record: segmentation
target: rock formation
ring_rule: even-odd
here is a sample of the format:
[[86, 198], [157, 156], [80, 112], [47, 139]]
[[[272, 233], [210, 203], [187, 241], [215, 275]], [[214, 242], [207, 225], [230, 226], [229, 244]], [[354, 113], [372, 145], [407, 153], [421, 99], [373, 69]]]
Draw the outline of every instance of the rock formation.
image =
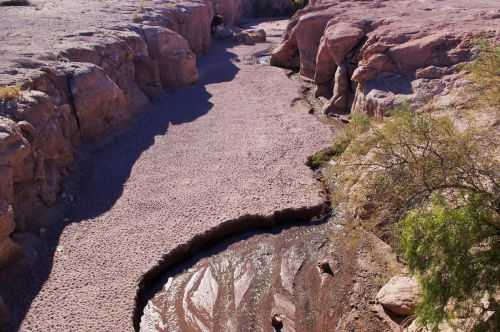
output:
[[459, 78], [455, 70], [457, 65], [472, 58], [474, 54], [474, 39], [480, 36], [488, 38], [500, 38], [500, 7], [497, 1], [472, 2], [459, 0], [427, 1], [388, 0], [358, 1], [316, 0], [295, 15], [290, 22], [283, 42], [273, 55], [271, 61], [274, 65], [300, 70], [301, 76], [314, 82], [317, 87], [316, 95], [328, 98], [324, 111], [331, 114], [358, 112], [382, 116], [384, 111], [405, 101], [419, 107], [434, 95], [446, 94]]
[[[237, 24], [244, 13], [241, 0], [219, 0], [203, 1], [177, 0], [140, 4], [136, 1], [120, 2], [107, 7], [97, 2], [90, 4], [62, 4], [33, 2], [33, 6], [21, 8], [5, 7], [6, 23], [19, 31], [19, 42], [31, 46], [21, 48], [11, 41], [7, 30], [0, 38], [6, 47], [0, 55], [0, 129], [3, 134], [0, 138], [0, 268], [19, 254], [19, 249], [9, 236], [12, 232], [38, 232], [48, 210], [55, 204], [62, 189], [63, 180], [71, 172], [80, 144], [99, 142], [117, 129], [124, 127], [139, 113], [148, 109], [151, 99], [165, 91], [196, 83], [198, 77], [196, 58], [211, 46], [210, 24], [214, 14], [221, 14], [229, 25]], [[68, 22], [68, 27], [55, 24], [50, 34], [39, 36], [34, 28], [44, 29], [39, 22], [60, 15], [60, 10], [77, 15], [82, 10], [92, 11], [87, 16]], [[261, 32], [246, 32], [241, 34], [241, 42], [247, 43], [265, 40]], [[16, 91], [16, 96], [5, 96], [6, 88]], [[254, 0], [244, 3], [249, 9], [256, 5]], [[85, 25], [88, 30], [77, 30]], [[36, 44], [31, 41], [38, 37]]]
[[420, 288], [417, 282], [414, 278], [399, 276], [397, 276], [390, 279], [385, 286], [381, 288], [377, 295], [378, 302], [387, 310], [394, 314], [402, 316], [407, 316], [413, 314], [421, 296]]

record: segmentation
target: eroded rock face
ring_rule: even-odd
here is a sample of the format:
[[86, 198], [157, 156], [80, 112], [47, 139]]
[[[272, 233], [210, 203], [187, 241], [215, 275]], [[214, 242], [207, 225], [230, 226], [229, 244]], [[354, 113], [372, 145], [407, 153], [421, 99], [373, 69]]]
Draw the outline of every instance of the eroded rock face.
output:
[[[459, 77], [455, 70], [455, 65], [470, 60], [473, 55], [472, 48], [474, 37], [480, 35], [498, 39], [500, 31], [500, 4], [496, 1], [469, 2], [460, 0], [430, 1], [419, 2], [402, 0], [376, 1], [352, 1], [318, 0], [312, 2], [292, 18], [283, 42], [274, 52], [270, 63], [275, 65], [298, 70], [304, 78], [313, 79], [317, 87], [316, 96], [330, 98], [324, 109], [326, 113], [358, 112], [382, 116], [384, 111], [405, 100], [418, 107], [433, 96], [428, 94], [424, 92], [440, 83], [444, 87], [435, 94], [446, 94], [452, 85]], [[397, 83], [390, 86], [384, 83], [386, 77]]]
[[[198, 78], [196, 56], [206, 51], [211, 45], [210, 23], [215, 13], [221, 13], [229, 24], [237, 24], [242, 17], [241, 0], [223, 0], [203, 1], [178, 0], [165, 3], [150, 3], [140, 8], [138, 1], [131, 4], [138, 8], [133, 17], [124, 15], [120, 6], [127, 3], [109, 4], [114, 10], [113, 14], [101, 15], [110, 8], [99, 10], [99, 4], [89, 4], [89, 15], [95, 15], [96, 22], [81, 19], [81, 27], [68, 26], [69, 30], [58, 21], [54, 23], [50, 34], [42, 35], [22, 30], [29, 26], [35, 27], [42, 21], [52, 22], [53, 13], [80, 11], [77, 4], [67, 3], [50, 6], [41, 11], [34, 11], [36, 6], [21, 9], [32, 13], [24, 15], [14, 8], [5, 9], [10, 16], [28, 21], [20, 30], [20, 42], [25, 39], [27, 47], [19, 49], [7, 39], [1, 39], [8, 46], [0, 57], [0, 87], [17, 84], [24, 90], [14, 99], [0, 100], [0, 201], [2, 205], [0, 232], [0, 266], [18, 254], [17, 247], [9, 236], [13, 231], [38, 233], [49, 209], [55, 205], [62, 190], [62, 181], [69, 174], [80, 144], [100, 141], [115, 130], [125, 126], [139, 113], [146, 111], [151, 104], [150, 99], [165, 91], [193, 84]], [[24, 58], [23, 53], [33, 53], [34, 57]], [[31, 15], [41, 18], [31, 22]], [[37, 43], [31, 42], [28, 38], [37, 38]], [[123, 18], [118, 25], [114, 19]]]
[[[4, 201], [5, 202], [0, 202], [0, 268], [7, 266], [11, 261], [17, 258], [20, 254], [20, 248], [14, 243], [10, 237], [15, 228], [13, 209], [11, 205]], [[2, 321], [2, 312], [5, 306], [2, 301], [0, 296], [0, 325]]]
[[152, 59], [158, 62], [160, 80], [163, 87], [167, 89], [191, 85], [197, 81], [198, 77], [198, 73], [196, 65], [196, 57], [194, 53], [189, 47], [188, 41], [178, 34], [171, 30], [159, 27], [147, 27], [143, 28]]
[[[352, 258], [356, 251], [346, 251], [340, 225], [328, 224], [287, 229], [275, 234], [260, 234], [234, 243], [221, 252], [181, 267], [178, 274], [167, 276], [161, 291], [148, 303], [141, 321], [141, 331], [330, 331], [333, 327], [337, 331], [392, 331], [392, 323], [380, 318], [370, 306], [367, 299], [375, 296], [372, 281], [375, 273], [383, 273], [379, 259], [363, 250], [358, 258]], [[361, 303], [358, 308], [349, 303]], [[392, 256], [383, 254], [387, 258]]]

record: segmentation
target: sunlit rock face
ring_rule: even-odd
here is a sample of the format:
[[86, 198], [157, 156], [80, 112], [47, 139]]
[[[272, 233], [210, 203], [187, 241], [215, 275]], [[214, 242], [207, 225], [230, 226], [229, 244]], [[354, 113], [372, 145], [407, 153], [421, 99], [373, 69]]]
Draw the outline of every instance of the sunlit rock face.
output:
[[[342, 226], [329, 223], [315, 226], [295, 227], [273, 234], [258, 234], [230, 244], [224, 244], [215, 250], [213, 255], [203, 257], [178, 268], [179, 273], [166, 276], [161, 290], [146, 306], [141, 324], [141, 331], [281, 331], [285, 332], [304, 331], [328, 331], [338, 326], [340, 332], [352, 327], [360, 328], [364, 331], [389, 331], [391, 327], [382, 319], [374, 317], [374, 313], [367, 310], [368, 300], [353, 309], [350, 303], [364, 297], [369, 298], [372, 292], [364, 279], [357, 280], [356, 260], [346, 254], [344, 245], [335, 238], [343, 232]], [[375, 279], [373, 270], [362, 278]], [[360, 270], [366, 273], [367, 265]]]
[[410, 0], [362, 1], [313, 0], [291, 19], [281, 45], [274, 50], [271, 60], [272, 65], [298, 70], [303, 78], [314, 82], [317, 87], [316, 96], [328, 99], [324, 108], [325, 113], [334, 115], [355, 112], [383, 117], [385, 111], [406, 102], [416, 108], [428, 102], [433, 96], [446, 96], [455, 86], [464, 84], [464, 78], [459, 74], [460, 64], [473, 59], [475, 39], [479, 36], [493, 40], [500, 41], [500, 2], [493, 0], [467, 1], [463, 0], [432, 0], [414, 1]]

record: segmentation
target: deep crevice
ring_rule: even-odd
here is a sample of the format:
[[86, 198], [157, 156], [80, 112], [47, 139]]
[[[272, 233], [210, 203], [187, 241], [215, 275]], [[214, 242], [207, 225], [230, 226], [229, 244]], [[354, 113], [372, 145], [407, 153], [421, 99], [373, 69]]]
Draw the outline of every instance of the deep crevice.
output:
[[69, 73], [66, 76], [66, 81], [68, 93], [68, 100], [71, 111], [76, 121], [77, 126], [80, 133], [81, 135], [81, 124], [76, 108], [75, 100], [72, 89], [72, 83], [73, 75]]

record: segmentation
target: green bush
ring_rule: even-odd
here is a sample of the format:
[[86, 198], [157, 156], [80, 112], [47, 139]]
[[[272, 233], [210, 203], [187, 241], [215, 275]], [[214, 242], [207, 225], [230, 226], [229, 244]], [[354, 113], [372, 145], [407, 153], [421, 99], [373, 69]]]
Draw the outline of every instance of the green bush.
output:
[[[412, 210], [402, 222], [402, 235], [401, 242], [404, 256], [411, 271], [417, 275], [423, 290], [422, 302], [417, 309], [417, 316], [422, 324], [436, 331], [440, 323], [446, 319], [451, 326], [460, 317], [478, 317], [474, 321], [480, 326], [484, 311], [481, 301], [485, 295], [492, 297], [499, 291], [500, 283], [500, 218], [498, 212], [493, 209], [488, 197], [477, 194], [469, 196], [462, 206], [453, 207], [441, 196], [434, 197], [431, 207]], [[497, 328], [500, 321], [496, 319]], [[493, 300], [494, 310], [496, 304]]]
[[480, 89], [481, 99], [487, 104], [496, 107], [500, 107], [500, 46], [487, 41], [480, 41], [479, 43], [480, 53], [478, 58], [466, 68], [471, 71], [472, 77], [475, 82]]
[[367, 115], [359, 114], [353, 114], [349, 123], [337, 133], [331, 146], [317, 152], [308, 158], [307, 165], [314, 169], [319, 168], [332, 159], [341, 155], [353, 141], [358, 136], [368, 131], [370, 127], [370, 120]]
[[[500, 167], [493, 147], [498, 146], [498, 138], [492, 132], [470, 129], [459, 132], [449, 117], [435, 117], [429, 114], [416, 114], [406, 110], [400, 110], [384, 123], [382, 127], [372, 130], [369, 135], [356, 143], [349, 151], [355, 157], [344, 160], [344, 167], [354, 167], [372, 173], [371, 181], [365, 185], [370, 197], [385, 208], [394, 208], [403, 212], [425, 201], [435, 192], [458, 191], [480, 194], [491, 198], [498, 197], [500, 180]], [[364, 159], [360, 157], [370, 151], [370, 157]]]

